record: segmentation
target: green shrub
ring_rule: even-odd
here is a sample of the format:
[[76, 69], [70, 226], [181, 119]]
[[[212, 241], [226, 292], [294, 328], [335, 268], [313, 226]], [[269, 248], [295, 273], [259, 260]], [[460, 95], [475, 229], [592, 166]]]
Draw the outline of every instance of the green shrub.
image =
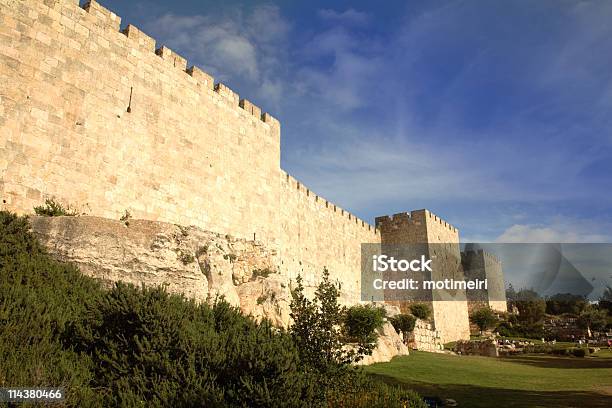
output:
[[85, 318], [77, 322], [68, 330], [65, 341], [68, 346], [100, 362], [93, 367], [92, 387], [105, 391], [107, 406], [130, 406], [137, 401], [147, 401], [147, 406], [300, 406], [303, 400], [310, 401], [314, 399], [306, 374], [299, 370], [299, 357], [289, 335], [274, 328], [266, 321], [258, 324], [223, 301], [212, 306], [199, 305], [180, 296], [167, 294], [162, 288], [140, 289], [124, 284], [118, 284], [85, 313]]
[[[317, 344], [295, 341], [296, 330], [290, 334], [264, 321], [259, 324], [222, 300], [211, 306], [166, 293], [162, 288], [139, 288], [119, 283], [106, 292], [94, 279], [83, 276], [75, 267], [52, 260], [30, 233], [27, 219], [0, 211], [0, 387], [17, 386], [61, 386], [67, 390], [66, 407], [126, 406], [172, 407], [326, 407], [355, 406], [423, 407], [419, 398], [413, 393], [366, 380], [361, 370], [348, 366], [337, 327], [342, 310], [336, 302], [338, 293], [326, 278], [317, 291], [316, 307], [311, 303], [297, 303], [307, 309], [293, 311], [293, 316], [303, 318], [298, 326], [308, 330]], [[328, 361], [330, 370], [318, 370], [313, 361]], [[309, 350], [320, 354], [314, 359], [305, 359]], [[301, 312], [312, 309], [314, 314]]]
[[369, 305], [355, 305], [346, 309], [342, 327], [345, 341], [349, 343], [356, 343], [360, 347], [363, 354], [368, 354], [376, 347], [378, 336], [378, 331], [384, 324], [386, 313], [385, 309]]
[[48, 216], [77, 216], [77, 211], [73, 209], [68, 206], [65, 207], [60, 203], [53, 198], [45, 200], [45, 206], [38, 206], [34, 207], [34, 210], [37, 215]]
[[412, 315], [408, 314], [399, 314], [392, 317], [389, 320], [393, 326], [397, 333], [403, 333], [405, 339], [414, 329], [416, 321], [416, 317]]
[[470, 321], [478, 326], [479, 330], [482, 332], [486, 330], [494, 327], [498, 320], [497, 316], [495, 314], [491, 308], [486, 307], [477, 310], [473, 312], [470, 316]]
[[426, 320], [430, 317], [431, 313], [431, 310], [429, 306], [425, 304], [421, 303], [416, 303], [409, 306], [411, 314], [418, 318], [422, 320]]
[[87, 385], [92, 377], [91, 368], [94, 363], [90, 360], [61, 345], [60, 337], [70, 323], [85, 313], [89, 305], [103, 293], [96, 282], [84, 276], [74, 267], [55, 261], [49, 257], [32, 235], [26, 218], [16, 216], [7, 212], [0, 212], [0, 387], [15, 386], [62, 386], [70, 390], [66, 402], [68, 406], [100, 406], [100, 396]]

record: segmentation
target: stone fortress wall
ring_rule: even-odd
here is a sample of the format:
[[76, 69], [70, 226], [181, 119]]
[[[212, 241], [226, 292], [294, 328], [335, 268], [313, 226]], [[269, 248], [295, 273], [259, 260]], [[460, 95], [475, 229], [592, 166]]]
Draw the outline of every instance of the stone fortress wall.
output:
[[[120, 18], [93, 0], [81, 7], [78, 0], [0, 0], [0, 194], [2, 208], [25, 214], [50, 197], [79, 208], [79, 212], [116, 220], [128, 210], [134, 218], [197, 226], [205, 230], [263, 242], [276, 257], [281, 274], [294, 278], [300, 272], [309, 286], [317, 283], [325, 266], [355, 302], [359, 300], [361, 243], [447, 243], [451, 259], [448, 264], [454, 271], [459, 258], [457, 229], [425, 209], [376, 220], [376, 228], [319, 196], [280, 168], [280, 122], [196, 67], [188, 67], [186, 59], [164, 46], [156, 47], [156, 41], [128, 23], [122, 30]], [[468, 336], [467, 303], [448, 300], [434, 302], [435, 325], [447, 341]]]
[[300, 273], [306, 277], [306, 284], [318, 282], [324, 266], [328, 268], [354, 297], [359, 292], [360, 242], [380, 242], [380, 235], [374, 227], [314, 193], [280, 168], [280, 122], [270, 115], [196, 67], [188, 67], [186, 60], [165, 46], [156, 47], [156, 41], [129, 23], [122, 31], [120, 18], [93, 0], [81, 8], [77, 0], [0, 1], [0, 62], [1, 105], [0, 118], [0, 192], [4, 208], [22, 213], [29, 213], [49, 196], [76, 207], [83, 213], [117, 220], [127, 210], [135, 218], [198, 226], [207, 230], [264, 242], [282, 255], [280, 269], [293, 277]]
[[238, 95], [222, 84], [214, 85], [212, 77], [195, 67], [187, 69], [185, 59], [163, 46], [155, 50], [155, 41], [130, 24], [120, 32], [120, 18], [93, 1], [81, 9], [77, 0], [33, 1], [0, 0], [0, 43], [2, 103], [0, 134], [0, 193], [10, 209], [29, 212], [46, 197], [55, 196], [59, 201], [77, 206], [85, 213], [116, 219], [127, 209], [134, 217], [203, 227], [215, 231], [270, 241], [277, 237], [277, 227], [273, 221], [279, 200], [280, 126], [278, 121], [247, 101], [240, 101]]

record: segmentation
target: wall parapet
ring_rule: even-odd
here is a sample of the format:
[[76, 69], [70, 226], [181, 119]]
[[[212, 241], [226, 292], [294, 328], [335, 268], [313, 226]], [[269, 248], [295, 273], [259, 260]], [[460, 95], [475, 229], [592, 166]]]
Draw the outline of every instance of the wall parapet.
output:
[[202, 89], [213, 90], [230, 101], [233, 105], [238, 107], [265, 123], [274, 126], [280, 126], [280, 122], [274, 117], [246, 99], [240, 99], [239, 94], [224, 84], [220, 83], [214, 84], [214, 77], [197, 67], [188, 65], [188, 60], [165, 45], [156, 48], [156, 40], [145, 33], [135, 25], [128, 24], [121, 30], [121, 17], [94, 0], [90, 0], [80, 7], [78, 0], [62, 0], [63, 5], [82, 9], [88, 13], [93, 24], [105, 30], [115, 31], [124, 35], [129, 39], [136, 49], [145, 52], [150, 52], [160, 57], [161, 60], [169, 64], [195, 79]]
[[324, 208], [334, 213], [337, 213], [365, 229], [378, 235], [380, 232], [378, 228], [372, 225], [323, 197], [315, 193], [294, 177], [285, 171], [281, 169], [281, 177], [284, 182], [288, 184], [291, 188], [295, 187], [295, 189], [311, 199], [313, 203], [317, 204], [322, 208]]

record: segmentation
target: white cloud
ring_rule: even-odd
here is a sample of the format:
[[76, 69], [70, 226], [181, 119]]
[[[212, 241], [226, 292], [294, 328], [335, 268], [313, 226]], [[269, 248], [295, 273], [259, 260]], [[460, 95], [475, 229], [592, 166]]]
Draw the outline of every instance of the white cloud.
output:
[[[304, 46], [300, 53], [303, 63], [302, 68], [298, 70], [296, 77], [297, 87], [309, 96], [325, 101], [340, 112], [350, 111], [368, 105], [371, 101], [372, 90], [377, 78], [385, 68], [385, 63], [378, 44], [375, 39], [365, 40], [354, 33], [342, 27], [336, 27], [317, 34], [308, 42]], [[318, 62], [322, 60], [330, 62], [322, 65]]]
[[521, 224], [515, 224], [505, 230], [495, 241], [501, 243], [587, 243], [610, 242], [611, 238], [610, 235], [603, 232], [604, 230], [602, 226], [593, 224], [592, 221], [559, 219], [554, 221], [549, 225]]
[[367, 13], [358, 11], [351, 8], [341, 12], [336, 11], [329, 9], [322, 9], [318, 11], [319, 17], [325, 20], [331, 21], [339, 23], [350, 24], [354, 24], [359, 25], [367, 23], [369, 20], [369, 16]]

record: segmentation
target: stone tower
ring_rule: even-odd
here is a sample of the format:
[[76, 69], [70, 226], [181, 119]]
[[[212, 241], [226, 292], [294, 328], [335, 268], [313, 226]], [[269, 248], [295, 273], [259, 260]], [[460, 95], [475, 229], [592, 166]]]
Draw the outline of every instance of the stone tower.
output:
[[496, 256], [481, 249], [474, 251], [466, 251], [461, 253], [461, 259], [464, 271], [467, 278], [472, 280], [477, 279], [482, 280], [486, 279], [488, 284], [487, 290], [473, 290], [467, 292], [468, 305], [470, 312], [483, 307], [489, 307], [496, 311], [503, 312], [507, 312], [507, 306], [505, 292], [505, 286], [502, 269], [501, 261]]
[[[401, 213], [390, 216], [376, 217], [376, 226], [380, 231], [382, 245], [413, 245], [432, 261], [432, 280], [442, 280], [446, 278], [458, 280], [464, 280], [459, 244], [459, 232], [456, 228], [427, 210], [416, 210], [409, 213]], [[443, 343], [460, 339], [469, 339], [469, 322], [467, 302], [465, 291], [443, 292], [436, 291], [431, 296], [430, 304], [432, 309], [435, 328], [439, 333], [440, 338]]]

